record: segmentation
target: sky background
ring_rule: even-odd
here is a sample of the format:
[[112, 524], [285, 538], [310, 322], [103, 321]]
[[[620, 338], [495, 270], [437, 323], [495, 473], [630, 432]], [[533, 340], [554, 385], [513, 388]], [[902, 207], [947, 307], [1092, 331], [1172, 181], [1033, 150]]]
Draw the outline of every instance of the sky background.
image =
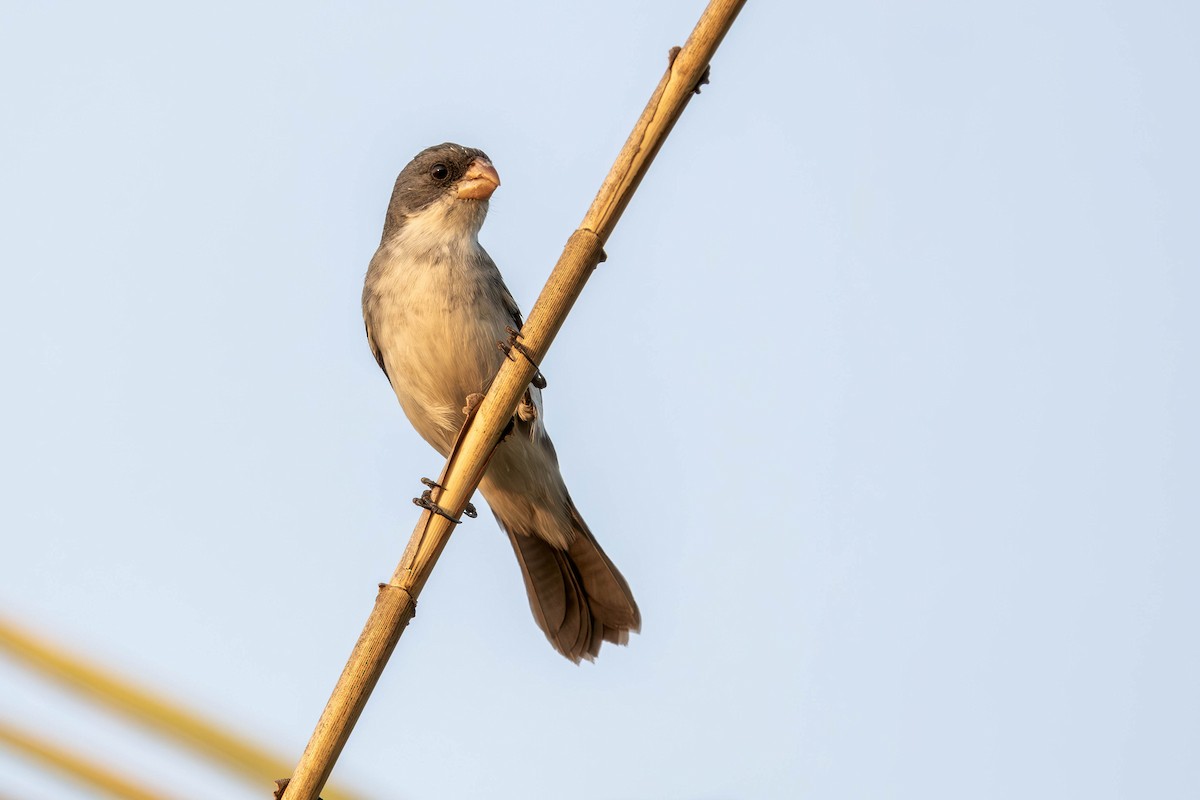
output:
[[[579, 668], [555, 654], [533, 622], [510, 547], [488, 513], [457, 530], [334, 775], [369, 798], [1168, 798], [1200, 795], [1200, 500], [1200, 321], [1199, 5], [1182, 2], [850, 3], [749, 3], [608, 245], [607, 253], [545, 362], [547, 422], [576, 502], [640, 600], [644, 633]], [[0, 203], [4, 262], [0, 309], [0, 613], [197, 708], [295, 760], [418, 515], [410, 500], [442, 462], [409, 427], [365, 343], [358, 298], [396, 172], [421, 148], [448, 139], [487, 150], [503, 179], [481, 237], [527, 311], [663, 71], [668, 48], [685, 40], [704, 3], [602, 3], [4, 3], [0, 21]], [[0, 717], [57, 737], [182, 798], [267, 798], [67, 696], [0, 656]], [[19, 800], [88, 796], [0, 750], [0, 787]]]

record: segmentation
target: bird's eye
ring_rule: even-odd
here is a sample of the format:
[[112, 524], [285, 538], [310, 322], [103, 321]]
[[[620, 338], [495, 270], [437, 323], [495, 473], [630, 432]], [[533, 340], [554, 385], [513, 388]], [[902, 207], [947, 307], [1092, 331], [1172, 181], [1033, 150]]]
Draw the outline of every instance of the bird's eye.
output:
[[431, 167], [430, 174], [433, 179], [437, 181], [444, 181], [449, 175], [449, 168], [444, 164], [439, 163]]

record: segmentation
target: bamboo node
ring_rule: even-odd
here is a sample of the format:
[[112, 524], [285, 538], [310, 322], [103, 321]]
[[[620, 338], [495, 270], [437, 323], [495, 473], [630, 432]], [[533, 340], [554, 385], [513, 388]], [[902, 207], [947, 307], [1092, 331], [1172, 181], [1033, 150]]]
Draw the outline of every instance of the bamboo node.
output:
[[[711, 65], [706, 65], [700, 77], [695, 85], [692, 89], [692, 93], [699, 95], [701, 92], [701, 87], [710, 83], [710, 75]], [[669, 50], [668, 57], [668, 63], [669, 69], [673, 68], [674, 63], [682, 48], [679, 46], [674, 46]]]
[[594, 269], [598, 264], [607, 261], [607, 256], [603, 247], [603, 242], [599, 234], [590, 228], [582, 227], [577, 229], [569, 238], [563, 253], [574, 250], [582, 252], [590, 263], [590, 269]]
[[393, 590], [401, 592], [407, 596], [410, 603], [411, 603], [414, 608], [416, 604], [416, 598], [412, 597], [410, 592], [404, 587], [394, 583], [380, 582], [378, 585], [379, 594], [381, 595], [387, 591]]

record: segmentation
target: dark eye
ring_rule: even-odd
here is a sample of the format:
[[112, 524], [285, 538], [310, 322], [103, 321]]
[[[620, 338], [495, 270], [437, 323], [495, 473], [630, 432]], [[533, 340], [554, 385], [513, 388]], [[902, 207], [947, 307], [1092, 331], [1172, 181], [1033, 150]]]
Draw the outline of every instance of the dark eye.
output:
[[430, 171], [430, 174], [433, 179], [440, 182], [446, 180], [449, 175], [449, 168], [444, 164], [439, 163], [433, 166]]

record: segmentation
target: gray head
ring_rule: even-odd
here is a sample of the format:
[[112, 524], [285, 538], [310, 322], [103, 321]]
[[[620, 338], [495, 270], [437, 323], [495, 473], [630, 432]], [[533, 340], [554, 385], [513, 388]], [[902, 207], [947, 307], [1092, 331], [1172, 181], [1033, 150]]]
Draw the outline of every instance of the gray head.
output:
[[444, 217], [444, 223], [454, 227], [463, 226], [473, 234], [477, 233], [486, 215], [488, 199], [500, 183], [498, 175], [484, 151], [451, 143], [443, 143], [423, 150], [402, 170], [396, 181], [387, 213], [383, 235], [385, 241], [398, 234], [408, 219], [426, 212], [436, 213]]

